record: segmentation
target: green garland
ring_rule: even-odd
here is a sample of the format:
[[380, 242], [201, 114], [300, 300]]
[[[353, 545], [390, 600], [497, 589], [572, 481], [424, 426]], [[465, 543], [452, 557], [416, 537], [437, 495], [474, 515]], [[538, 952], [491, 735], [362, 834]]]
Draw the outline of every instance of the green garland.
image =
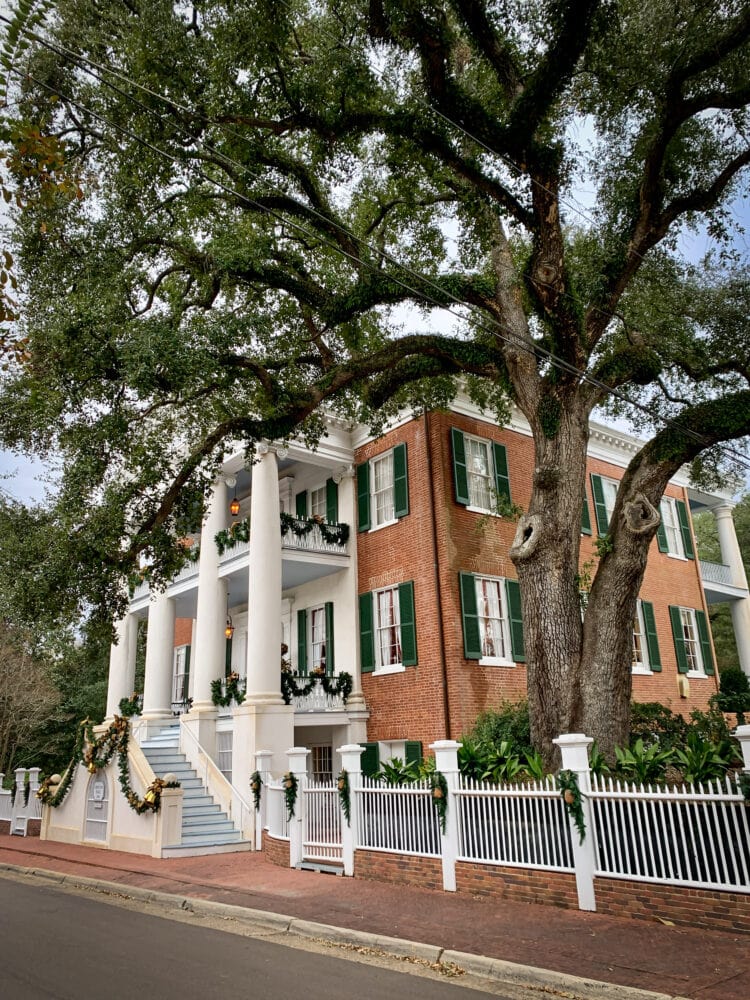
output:
[[431, 773], [430, 778], [431, 790], [433, 803], [437, 811], [439, 819], [442, 834], [446, 833], [446, 818], [448, 806], [448, 788], [447, 781], [443, 773], [436, 770]]
[[350, 796], [350, 785], [348, 773], [344, 768], [337, 777], [337, 785], [339, 798], [342, 810], [348, 825], [350, 825], [351, 797]]
[[[350, 530], [348, 524], [328, 524], [318, 516], [307, 518], [300, 518], [285, 512], [280, 512], [280, 527], [282, 537], [291, 531], [298, 538], [308, 535], [313, 529], [318, 528], [323, 539], [328, 544], [345, 545], [349, 538]], [[239, 522], [235, 522], [230, 528], [219, 531], [214, 537], [219, 556], [242, 542], [248, 542], [250, 537], [250, 523], [249, 518]]]
[[323, 674], [311, 674], [303, 685], [299, 685], [296, 680], [295, 675], [288, 671], [281, 671], [281, 692], [285, 704], [290, 705], [293, 697], [305, 697], [311, 693], [316, 683], [320, 683], [327, 695], [341, 696], [345, 705], [353, 688], [353, 676], [347, 672], [342, 672], [334, 677]]
[[[155, 813], [159, 811], [163, 789], [179, 787], [179, 782], [174, 781], [168, 782], [158, 776], [147, 788], [143, 798], [139, 797], [130, 784], [128, 753], [129, 727], [127, 718], [115, 716], [113, 721], [104, 733], [97, 738], [89, 721], [85, 720], [80, 724], [73, 757], [56, 791], [52, 792], [49, 778], [45, 779], [37, 792], [37, 797], [46, 805], [56, 807], [61, 804], [72, 782], [77, 765], [82, 762], [92, 775], [106, 767], [117, 752], [120, 787], [129, 804], [138, 815], [148, 811]], [[84, 740], [88, 745], [84, 751]]]
[[121, 716], [127, 718], [140, 714], [142, 707], [142, 695], [135, 692], [128, 698], [122, 698], [119, 703], [119, 708]]
[[287, 820], [291, 820], [294, 815], [294, 810], [296, 802], [298, 790], [298, 780], [293, 772], [286, 772], [283, 777], [283, 782], [284, 794], [287, 811]]
[[559, 771], [557, 778], [558, 784], [568, 815], [572, 817], [580, 837], [579, 843], [583, 844], [585, 837], [585, 823], [582, 805], [583, 798], [579, 786], [577, 774], [571, 770]]
[[245, 700], [245, 693], [241, 691], [239, 686], [240, 680], [239, 675], [234, 672], [223, 679], [226, 683], [225, 693], [222, 693], [222, 679], [216, 679], [211, 682], [211, 688], [212, 702], [215, 706], [228, 707], [233, 700], [240, 706]]
[[261, 773], [257, 770], [252, 773], [250, 780], [250, 785], [253, 797], [254, 805], [256, 811], [260, 811], [261, 801], [261, 795], [263, 783]]
[[739, 772], [736, 779], [738, 788], [743, 796], [746, 805], [750, 805], [750, 772]]

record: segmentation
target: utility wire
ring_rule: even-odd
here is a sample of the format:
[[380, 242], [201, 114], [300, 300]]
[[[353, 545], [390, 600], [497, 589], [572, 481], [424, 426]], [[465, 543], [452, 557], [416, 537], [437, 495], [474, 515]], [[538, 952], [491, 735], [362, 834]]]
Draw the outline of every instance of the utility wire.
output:
[[[654, 415], [648, 406], [633, 400], [623, 393], [540, 346], [518, 338], [494, 317], [469, 317], [456, 313], [439, 301], [395, 276], [386, 275], [395, 283], [414, 296], [448, 312], [452, 316], [498, 338], [507, 344], [536, 357], [541, 355], [553, 366], [572, 375], [648, 415], [650, 419], [664, 423], [707, 447], [712, 446], [703, 436], [675, 420]], [[363, 266], [382, 276], [382, 271], [336, 244], [215, 178], [177, 156], [154, 145], [125, 127], [114, 122], [73, 98], [14, 68], [13, 72], [20, 78], [26, 77], [43, 88], [160, 156], [191, 171], [206, 182], [217, 187], [229, 195], [274, 218], [286, 226], [348, 258], [359, 267]], [[186, 127], [162, 115], [87, 67], [91, 66], [103, 73], [108, 73], [176, 110], [186, 114], [193, 114], [190, 110], [119, 72], [103, 66], [62, 46], [57, 46], [35, 33], [26, 31], [27, 35], [58, 55], [71, 59], [96, 80], [162, 123], [170, 121], [195, 143], [196, 139]], [[438, 291], [441, 297], [451, 299], [460, 307], [474, 313], [477, 308], [447, 292], [435, 281], [403, 264], [386, 252], [369, 244], [328, 216], [323, 215], [313, 207], [306, 206], [310, 214], [317, 217], [419, 282]], [[212, 145], [197, 144], [229, 166], [235, 166], [254, 180], [280, 193], [278, 188], [243, 164], [227, 156]], [[725, 444], [717, 444], [719, 448], [750, 469], [746, 456]], [[223, 126], [219, 126], [226, 133], [244, 141], [247, 137]], [[0, 21], [10, 22], [0, 14]]]

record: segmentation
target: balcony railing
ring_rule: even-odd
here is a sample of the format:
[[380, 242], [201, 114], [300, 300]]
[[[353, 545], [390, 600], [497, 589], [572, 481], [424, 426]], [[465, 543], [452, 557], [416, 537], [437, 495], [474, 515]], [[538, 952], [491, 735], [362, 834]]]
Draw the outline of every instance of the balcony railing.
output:
[[291, 704], [297, 712], [323, 712], [344, 711], [348, 697], [352, 689], [352, 679], [350, 674], [343, 672], [336, 676], [323, 677], [313, 674], [307, 676], [288, 673], [282, 675], [282, 694], [287, 704]]
[[727, 565], [708, 562], [700, 560], [700, 571], [702, 579], [705, 583], [709, 583], [732, 586], [736, 585], [732, 578], [731, 568]]
[[291, 549], [339, 554], [346, 554], [349, 534], [349, 526], [345, 524], [331, 524], [316, 518], [298, 518], [282, 513], [281, 518], [282, 547]]

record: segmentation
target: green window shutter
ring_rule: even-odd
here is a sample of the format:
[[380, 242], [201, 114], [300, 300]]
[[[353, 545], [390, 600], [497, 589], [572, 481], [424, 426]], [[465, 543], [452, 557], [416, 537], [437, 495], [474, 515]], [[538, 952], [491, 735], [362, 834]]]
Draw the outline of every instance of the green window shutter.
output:
[[514, 662], [525, 663], [525, 653], [521, 602], [520, 587], [517, 580], [506, 579], [505, 584], [510, 630], [512, 655]]
[[298, 674], [303, 676], [307, 674], [307, 613], [305, 609], [297, 611], [297, 670]]
[[363, 743], [364, 749], [360, 757], [361, 769], [363, 774], [370, 777], [374, 776], [380, 771], [379, 748], [378, 743], [374, 742]]
[[664, 525], [662, 508], [660, 504], [660, 515], [661, 519], [657, 529], [656, 536], [657, 538], [658, 550], [663, 553], [669, 553], [669, 548], [668, 541]]
[[706, 615], [702, 610], [696, 610], [695, 614], [701, 649], [704, 670], [707, 675], [713, 675], [715, 671], [714, 663]]
[[404, 753], [405, 764], [412, 764], [421, 765], [423, 757], [422, 746], [422, 741], [406, 741], [405, 744], [405, 755]]
[[495, 487], [498, 498], [502, 496], [511, 502], [511, 495], [506, 448], [501, 444], [492, 441], [492, 449], [495, 479]]
[[299, 518], [307, 518], [307, 491], [304, 490], [296, 494], [295, 503], [296, 516]]
[[581, 515], [581, 533], [587, 535], [592, 535], [592, 529], [589, 508], [585, 489], [584, 487]]
[[232, 671], [232, 637], [227, 637], [225, 645], [225, 675], [228, 676]]
[[187, 644], [185, 648], [185, 668], [181, 696], [183, 702], [187, 701], [189, 694], [190, 659], [191, 655], [191, 645]]
[[394, 516], [398, 518], [406, 516], [409, 512], [407, 453], [406, 444], [400, 444], [394, 447], [393, 452], [394, 496]]
[[680, 607], [669, 606], [669, 611], [677, 662], [677, 668], [679, 673], [687, 673], [689, 669], [686, 652], [680, 611]]
[[655, 672], [661, 672], [661, 665], [660, 654], [653, 607], [652, 603], [645, 601], [641, 601], [641, 607], [648, 653], [650, 669]]
[[595, 514], [597, 525], [597, 532], [601, 537], [607, 534], [609, 525], [609, 521], [604, 498], [604, 494], [602, 480], [601, 476], [592, 473], [590, 477], [591, 480], [592, 492], [594, 500]]
[[689, 559], [695, 559], [694, 552], [687, 509], [685, 502], [680, 500], [676, 500], [676, 505], [683, 544], [685, 556]]
[[358, 512], [358, 531], [365, 531], [370, 529], [370, 470], [369, 461], [357, 466], [357, 490]]
[[481, 656], [481, 643], [477, 607], [475, 578], [473, 574], [461, 572], [459, 578], [464, 646], [464, 655], [466, 659], [480, 660]]
[[359, 620], [361, 669], [361, 673], [373, 672], [375, 665], [375, 652], [373, 622], [373, 594], [369, 592], [359, 595]]
[[454, 485], [456, 502], [465, 505], [469, 505], [468, 474], [465, 453], [464, 435], [459, 429], [452, 428], [451, 433]]
[[417, 665], [417, 650], [414, 596], [414, 587], [413, 582], [407, 582], [399, 585], [398, 589], [399, 597], [400, 632], [402, 655], [402, 665], [407, 666]]
[[338, 523], [338, 486], [331, 477], [326, 480], [326, 519], [329, 524], [334, 524]]
[[325, 635], [326, 669], [326, 673], [331, 676], [334, 672], [335, 663], [334, 654], [334, 613], [333, 602], [326, 602], [325, 607], [326, 637]]
[[189, 676], [190, 669], [191, 645], [187, 644], [185, 648], [185, 674]]

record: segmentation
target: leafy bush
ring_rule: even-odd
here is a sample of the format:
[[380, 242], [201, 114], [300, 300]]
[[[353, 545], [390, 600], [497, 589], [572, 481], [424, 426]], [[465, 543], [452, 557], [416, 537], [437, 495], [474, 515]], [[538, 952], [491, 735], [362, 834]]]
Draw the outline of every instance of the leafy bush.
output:
[[665, 777], [667, 765], [671, 762], [673, 754], [671, 749], [662, 748], [657, 741], [647, 746], [639, 737], [630, 748], [615, 747], [617, 761], [616, 766], [616, 772], [628, 780], [641, 784], [648, 784], [660, 781]]
[[696, 784], [714, 780], [723, 776], [727, 771], [729, 764], [722, 752], [722, 747], [708, 739], [704, 739], [697, 731], [693, 730], [688, 734], [684, 747], [674, 749], [674, 762], [680, 768], [685, 782]]
[[499, 708], [481, 713], [467, 737], [473, 742], [482, 744], [488, 747], [498, 747], [504, 742], [510, 743], [517, 754], [533, 751], [531, 740], [528, 701], [522, 700], [518, 702], [502, 702]]
[[509, 740], [505, 740], [489, 750], [485, 770], [481, 778], [497, 784], [511, 782], [518, 777], [523, 770], [523, 766], [520, 757]]
[[750, 710], [750, 679], [740, 668], [727, 668], [720, 673], [720, 689], [716, 699], [717, 706], [723, 712], [736, 714], [737, 725], [745, 725], [745, 719], [744, 713]]
[[631, 749], [639, 739], [646, 746], [657, 744], [663, 748], [667, 749], [684, 742], [687, 731], [687, 723], [683, 718], [658, 702], [649, 702], [643, 703], [631, 702], [631, 724], [630, 743]]
[[419, 780], [420, 776], [419, 764], [412, 762], [406, 763], [401, 759], [395, 756], [391, 761], [382, 763], [380, 770], [377, 775], [377, 779], [385, 784], [392, 786], [402, 786]]

